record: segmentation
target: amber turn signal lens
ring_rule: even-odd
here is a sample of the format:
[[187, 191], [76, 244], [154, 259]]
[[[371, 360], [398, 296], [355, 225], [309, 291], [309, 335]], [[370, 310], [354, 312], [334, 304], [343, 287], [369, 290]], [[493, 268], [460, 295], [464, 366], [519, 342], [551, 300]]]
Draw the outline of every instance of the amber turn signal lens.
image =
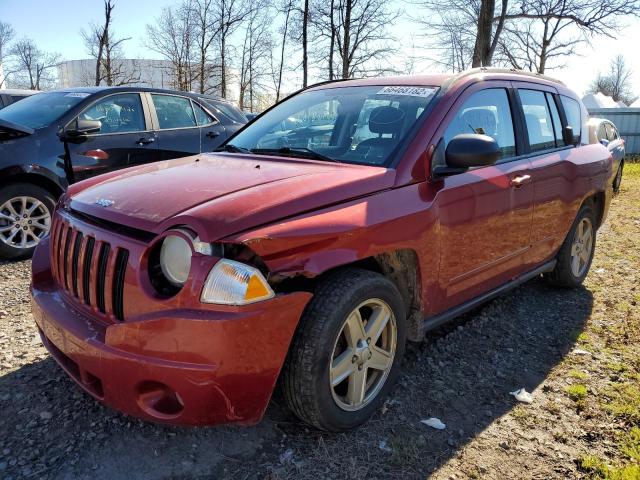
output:
[[203, 288], [201, 299], [202, 303], [209, 303], [231, 305], [242, 305], [272, 298], [275, 294], [261, 272], [253, 267], [233, 260], [221, 259], [213, 268], [209, 274]]

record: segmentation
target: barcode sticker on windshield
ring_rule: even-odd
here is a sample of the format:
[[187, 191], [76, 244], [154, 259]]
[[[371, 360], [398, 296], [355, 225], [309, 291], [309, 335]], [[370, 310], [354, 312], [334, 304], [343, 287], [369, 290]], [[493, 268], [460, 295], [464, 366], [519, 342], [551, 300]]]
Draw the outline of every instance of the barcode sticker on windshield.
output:
[[382, 95], [395, 95], [408, 96], [429, 97], [433, 95], [436, 89], [427, 87], [403, 86], [386, 86], [376, 93]]

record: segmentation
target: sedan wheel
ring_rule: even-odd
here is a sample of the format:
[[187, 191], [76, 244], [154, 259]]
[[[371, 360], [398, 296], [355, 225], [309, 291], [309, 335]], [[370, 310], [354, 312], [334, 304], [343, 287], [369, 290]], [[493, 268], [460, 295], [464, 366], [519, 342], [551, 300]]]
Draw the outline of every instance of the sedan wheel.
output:
[[362, 303], [351, 312], [345, 321], [335, 343], [330, 368], [330, 385], [333, 398], [338, 406], [344, 410], [351, 411], [361, 409], [376, 397], [386, 380], [393, 364], [397, 339], [397, 328], [393, 313], [386, 303], [378, 299], [372, 299]]
[[24, 257], [30, 256], [35, 248], [50, 232], [55, 201], [51, 193], [37, 185], [26, 183], [14, 183], [0, 189], [0, 260]]
[[0, 239], [6, 246], [19, 249], [29, 249], [35, 247], [49, 232], [51, 224], [51, 214], [45, 204], [36, 198], [28, 196], [13, 197], [0, 205]]

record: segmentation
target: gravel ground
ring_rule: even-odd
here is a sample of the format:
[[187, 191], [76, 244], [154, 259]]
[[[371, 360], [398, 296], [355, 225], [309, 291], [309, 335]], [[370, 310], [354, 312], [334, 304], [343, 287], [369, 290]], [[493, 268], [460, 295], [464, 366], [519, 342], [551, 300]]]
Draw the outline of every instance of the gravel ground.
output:
[[[637, 417], [608, 408], [617, 401], [610, 389], [639, 377], [640, 357], [638, 346], [640, 285], [638, 242], [640, 235], [640, 175], [624, 181], [622, 194], [615, 199], [608, 221], [598, 235], [597, 255], [585, 287], [566, 291], [552, 289], [537, 279], [430, 335], [424, 344], [409, 346], [403, 376], [384, 407], [364, 426], [347, 434], [323, 434], [303, 426], [283, 408], [277, 394], [262, 422], [254, 427], [176, 428], [147, 423], [108, 410], [80, 391], [57, 366], [39, 342], [30, 312], [28, 287], [30, 274], [30, 262], [0, 263], [0, 478], [104, 479], [135, 478], [195, 479], [202, 478], [274, 479], [363, 478], [509, 478], [530, 479], [605, 478], [606, 468], [638, 466], [616, 447], [621, 436], [639, 421]], [[508, 393], [522, 387], [533, 393], [533, 404], [519, 403]], [[435, 430], [419, 422], [433, 416], [447, 424], [445, 430]], [[592, 455], [601, 465], [590, 469], [584, 455]], [[586, 387], [586, 395], [570, 389], [578, 383]]]

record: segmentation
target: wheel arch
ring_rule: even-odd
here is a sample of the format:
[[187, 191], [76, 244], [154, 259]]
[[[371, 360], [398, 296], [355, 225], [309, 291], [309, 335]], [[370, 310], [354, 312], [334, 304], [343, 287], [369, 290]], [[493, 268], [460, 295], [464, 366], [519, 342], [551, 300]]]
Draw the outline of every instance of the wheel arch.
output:
[[20, 171], [15, 173], [11, 172], [0, 172], [0, 188], [6, 187], [6, 186], [18, 183], [29, 183], [40, 187], [48, 191], [57, 200], [64, 191], [62, 187], [56, 182], [43, 174], [37, 173], [31, 173]]
[[313, 292], [318, 281], [326, 276], [337, 270], [348, 268], [356, 268], [381, 274], [391, 280], [399, 290], [407, 313], [408, 328], [407, 335], [410, 340], [415, 341], [422, 340], [420, 327], [423, 319], [420, 270], [417, 253], [411, 249], [397, 249], [380, 253], [364, 258], [334, 266], [319, 274], [311, 277], [303, 275], [298, 275], [281, 279], [275, 287], [276, 291], [288, 292], [302, 290]]
[[592, 194], [585, 199], [582, 204], [580, 208], [583, 206], [588, 205], [594, 210], [596, 223], [596, 229], [599, 229], [603, 222], [604, 222], [606, 210], [607, 198], [605, 192], [600, 191]]

